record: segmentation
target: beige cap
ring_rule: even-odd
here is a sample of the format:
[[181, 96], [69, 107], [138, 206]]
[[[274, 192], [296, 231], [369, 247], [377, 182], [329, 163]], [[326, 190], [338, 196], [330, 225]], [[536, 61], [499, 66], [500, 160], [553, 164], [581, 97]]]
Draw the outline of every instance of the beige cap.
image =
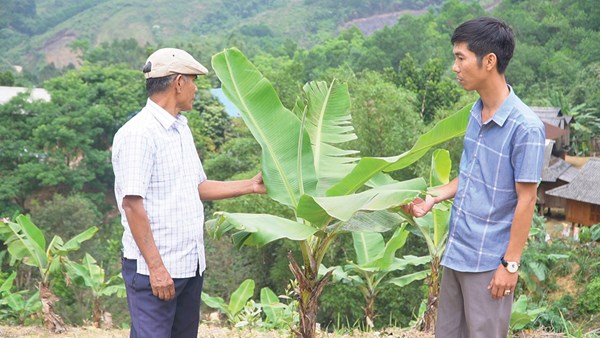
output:
[[173, 48], [163, 48], [156, 51], [149, 56], [143, 69], [144, 74], [146, 79], [163, 77], [174, 74], [199, 75], [204, 75], [208, 73], [208, 70], [188, 53], [184, 50]]

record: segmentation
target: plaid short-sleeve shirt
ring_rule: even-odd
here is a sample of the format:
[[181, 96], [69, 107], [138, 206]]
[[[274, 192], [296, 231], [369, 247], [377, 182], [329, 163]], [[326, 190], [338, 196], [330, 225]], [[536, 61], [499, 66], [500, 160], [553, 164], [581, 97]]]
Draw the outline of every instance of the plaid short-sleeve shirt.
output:
[[112, 152], [112, 161], [115, 178], [115, 194], [124, 228], [123, 239], [124, 257], [137, 260], [137, 273], [149, 275], [148, 267], [133, 238], [122, 204], [123, 197], [130, 195], [141, 196], [149, 219], [154, 239], [163, 261], [172, 278], [186, 278], [195, 276], [196, 271], [203, 272], [205, 267], [203, 232], [204, 213], [197, 186], [206, 179], [186, 118], [180, 115], [176, 118], [148, 98], [146, 106], [120, 129], [114, 137]]
[[545, 138], [545, 131], [542, 121], [514, 93], [510, 87], [510, 94], [502, 105], [489, 121], [482, 123], [481, 114], [483, 105], [480, 99], [472, 108], [464, 140], [464, 147], [460, 162], [458, 188], [454, 198], [450, 221], [448, 241], [441, 264], [454, 270], [464, 272], [480, 272], [489, 271], [497, 268], [509, 242], [511, 226], [517, 202], [516, 182], [539, 182], [542, 168]]

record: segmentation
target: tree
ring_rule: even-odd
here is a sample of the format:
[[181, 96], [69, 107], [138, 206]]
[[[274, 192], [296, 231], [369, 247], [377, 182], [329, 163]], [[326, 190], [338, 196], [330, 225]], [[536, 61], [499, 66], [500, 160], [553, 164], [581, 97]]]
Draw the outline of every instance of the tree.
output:
[[45, 86], [51, 96], [51, 102], [28, 102], [22, 95], [8, 104], [0, 106], [0, 114], [6, 122], [0, 128], [3, 149], [0, 153], [0, 163], [2, 182], [0, 188], [0, 199], [6, 204], [13, 202], [21, 211], [25, 209], [25, 201], [33, 194], [41, 189], [50, 187], [62, 193], [82, 191], [105, 191], [112, 188], [113, 176], [109, 158], [112, 139], [118, 128], [133, 114], [138, 110], [145, 97], [142, 83], [131, 80], [140, 77], [139, 72], [127, 69], [121, 66], [108, 66], [104, 67], [88, 65], [46, 82]]
[[[318, 269], [331, 244], [344, 229], [358, 230], [379, 225], [377, 212], [399, 206], [411, 200], [426, 187], [423, 178], [400, 182], [376, 175], [382, 171], [393, 171], [407, 166], [420, 158], [433, 146], [464, 133], [469, 107], [443, 121], [419, 139], [412, 149], [396, 157], [354, 159], [355, 151], [341, 149], [336, 146], [354, 139], [353, 129], [349, 122], [349, 98], [346, 86], [336, 83], [311, 82], [304, 86], [305, 101], [299, 102], [294, 108], [296, 115], [282, 105], [272, 86], [237, 49], [228, 49], [213, 57], [213, 66], [222, 83], [223, 91], [240, 110], [243, 118], [262, 149], [263, 178], [268, 188], [269, 197], [290, 208], [296, 214], [292, 220], [272, 215], [219, 213], [217, 219], [208, 224], [217, 237], [229, 231], [235, 231], [232, 237], [236, 244], [262, 246], [275, 240], [285, 238], [297, 241], [302, 253], [302, 266], [289, 254], [290, 267], [298, 283], [297, 291], [299, 302], [300, 326], [295, 335], [314, 338], [319, 297], [331, 273], [318, 277]], [[355, 192], [370, 180], [377, 186], [359, 193]]]
[[410, 54], [408, 54], [400, 63], [398, 71], [398, 84], [412, 92], [416, 93], [419, 106], [419, 112], [421, 117], [426, 124], [431, 123], [435, 118], [438, 109], [442, 109], [450, 107], [457, 102], [461, 95], [460, 90], [456, 84], [448, 79], [443, 77], [443, 63], [442, 59], [436, 58], [430, 59], [426, 61], [422, 68], [417, 67], [415, 60]]

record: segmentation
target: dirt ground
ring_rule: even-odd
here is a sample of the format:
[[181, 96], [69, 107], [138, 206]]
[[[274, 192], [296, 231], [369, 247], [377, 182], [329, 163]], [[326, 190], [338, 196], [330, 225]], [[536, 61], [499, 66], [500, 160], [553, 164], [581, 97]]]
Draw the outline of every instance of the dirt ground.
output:
[[[0, 326], [0, 337], [7, 338], [125, 338], [129, 337], [129, 330], [115, 329], [108, 330], [91, 327], [70, 327], [67, 332], [60, 334], [53, 334], [41, 327], [34, 327]], [[232, 329], [216, 326], [201, 324], [198, 337], [205, 338], [287, 338], [291, 335], [287, 332], [263, 332], [251, 330], [242, 330]], [[368, 333], [356, 331], [352, 333], [321, 333], [318, 338], [427, 338], [433, 338], [433, 334], [424, 333], [412, 330], [404, 330], [397, 328], [392, 328], [381, 331], [377, 331]], [[558, 334], [538, 331], [536, 332], [524, 332], [517, 336], [519, 338], [552, 338], [567, 337], [562, 334]]]

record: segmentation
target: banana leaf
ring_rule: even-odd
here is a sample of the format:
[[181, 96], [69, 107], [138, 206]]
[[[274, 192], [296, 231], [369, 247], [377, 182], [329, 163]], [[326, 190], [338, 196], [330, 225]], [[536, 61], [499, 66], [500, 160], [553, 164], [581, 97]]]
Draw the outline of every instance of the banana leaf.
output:
[[5, 223], [11, 229], [12, 233], [8, 238], [5, 243], [11, 256], [17, 260], [21, 260], [24, 264], [35, 267], [41, 270], [46, 269], [48, 265], [48, 260], [46, 254], [46, 242], [43, 233], [31, 221], [27, 216], [21, 215], [16, 217], [16, 223], [10, 221]]
[[381, 171], [389, 172], [404, 168], [415, 162], [433, 147], [456, 137], [464, 135], [472, 105], [467, 105], [459, 111], [437, 123], [432, 129], [419, 137], [417, 141], [409, 151], [397, 156], [381, 158], [371, 157], [363, 157], [352, 171], [339, 182], [327, 191], [327, 196], [337, 196], [346, 195], [354, 192], [366, 183], [372, 177]]
[[327, 222], [328, 216], [343, 221], [348, 221], [357, 211], [372, 211], [389, 209], [395, 207], [405, 204], [412, 200], [421, 192], [426, 189], [425, 181], [421, 178], [414, 179], [373, 188], [360, 193], [343, 196], [321, 197], [316, 197], [305, 195], [301, 198], [297, 211], [297, 216], [309, 221], [315, 225], [320, 226]]
[[237, 106], [245, 123], [262, 148], [262, 169], [263, 179], [268, 190], [268, 195], [275, 200], [294, 209], [303, 193], [315, 195], [317, 181], [312, 150], [307, 132], [303, 128], [299, 118], [283, 106], [272, 85], [239, 50], [232, 48], [212, 56], [212, 66], [221, 82], [224, 94]]
[[229, 311], [234, 315], [240, 312], [244, 307], [248, 301], [252, 296], [254, 294], [255, 284], [254, 280], [250, 279], [246, 279], [231, 295], [230, 301], [228, 307], [229, 305]]
[[353, 169], [359, 158], [348, 157], [357, 153], [359, 151], [338, 149], [335, 145], [351, 141], [357, 138], [351, 123], [350, 106], [350, 100], [347, 85], [340, 84], [334, 80], [330, 85], [322, 81], [308, 82], [303, 88], [306, 98], [306, 105], [303, 110], [307, 113], [305, 127], [311, 140], [313, 150], [315, 169], [318, 178], [317, 195], [321, 197], [329, 187], [336, 183]]
[[360, 265], [364, 265], [373, 261], [377, 258], [382, 256], [385, 251], [385, 244], [383, 236], [379, 233], [371, 232], [353, 232], [352, 235], [354, 248], [356, 253], [357, 259], [357, 263]]
[[391, 279], [388, 282], [396, 285], [400, 287], [406, 286], [414, 281], [421, 280], [425, 279], [429, 274], [429, 271], [422, 271], [418, 272]]
[[281, 307], [282, 304], [279, 301], [279, 299], [275, 293], [271, 289], [267, 287], [262, 287], [260, 294], [260, 300], [263, 311], [266, 317], [266, 321], [273, 324], [277, 324], [283, 316], [283, 311], [284, 311]]
[[[406, 220], [397, 213], [385, 210], [384, 210], [370, 212], [366, 211], [359, 211], [353, 215], [350, 219], [341, 226], [340, 230], [351, 232], [357, 231], [359, 232], [363, 231], [374, 232], [386, 232], [396, 228]], [[329, 227], [333, 229], [333, 226]]]
[[227, 232], [238, 230], [232, 236], [234, 243], [238, 248], [243, 245], [256, 246], [260, 247], [278, 239], [285, 238], [296, 241], [306, 240], [310, 236], [314, 234], [318, 229], [308, 225], [272, 215], [264, 214], [248, 214], [219, 212], [215, 214], [216, 218], [209, 221], [206, 224], [207, 231], [215, 238], [219, 238]]

